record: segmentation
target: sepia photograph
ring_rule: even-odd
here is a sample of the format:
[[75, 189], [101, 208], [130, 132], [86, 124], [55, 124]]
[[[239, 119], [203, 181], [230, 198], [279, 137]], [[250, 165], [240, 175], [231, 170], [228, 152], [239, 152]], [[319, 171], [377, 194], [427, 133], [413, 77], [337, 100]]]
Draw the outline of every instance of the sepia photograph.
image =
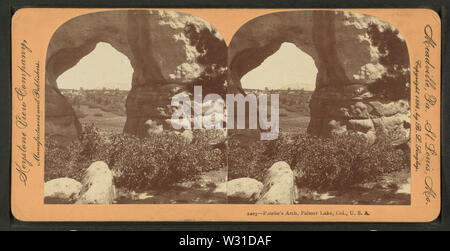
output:
[[[244, 24], [234, 35], [228, 49], [229, 79], [229, 93], [242, 93], [248, 97], [246, 111], [251, 114], [257, 105], [267, 104], [267, 111], [257, 110], [260, 119], [270, 114], [271, 125], [280, 128], [274, 140], [261, 140], [260, 134], [268, 130], [258, 125], [257, 130], [238, 128], [229, 131], [228, 174], [228, 200], [237, 203], [284, 204], [410, 205], [410, 70], [409, 55], [405, 40], [396, 28], [378, 17], [345, 11], [322, 11], [296, 11], [278, 12], [257, 17]], [[236, 191], [241, 187], [249, 187], [243, 192]]]
[[58, 28], [51, 38], [46, 55], [45, 73], [45, 142], [44, 203], [49, 204], [328, 204], [351, 205], [409, 205], [411, 201], [410, 142], [410, 66], [408, 49], [403, 35], [388, 22], [374, 16], [345, 11], [282, 11], [259, 16], [242, 25], [227, 44], [219, 31], [208, 22], [196, 16], [174, 11], [152, 10], [114, 10], [81, 15], [66, 22]]
[[172, 116], [178, 108], [173, 102], [173, 97], [193, 98], [195, 85], [201, 88], [200, 96], [210, 93], [225, 95], [227, 47], [219, 32], [207, 22], [194, 16], [173, 11], [147, 10], [117, 10], [81, 15], [63, 24], [53, 35], [47, 52], [45, 90], [45, 181], [44, 196], [45, 203], [80, 204], [159, 204], [194, 203], [201, 204], [218, 203], [225, 204], [227, 200], [225, 192], [216, 188], [227, 180], [226, 151], [226, 130], [221, 128], [211, 130], [191, 128], [195, 121], [202, 120], [201, 111], [207, 111], [218, 120], [224, 112], [216, 109], [215, 103], [194, 102], [195, 108], [200, 108], [200, 116], [186, 117], [187, 126], [174, 129], [179, 120], [173, 121]]

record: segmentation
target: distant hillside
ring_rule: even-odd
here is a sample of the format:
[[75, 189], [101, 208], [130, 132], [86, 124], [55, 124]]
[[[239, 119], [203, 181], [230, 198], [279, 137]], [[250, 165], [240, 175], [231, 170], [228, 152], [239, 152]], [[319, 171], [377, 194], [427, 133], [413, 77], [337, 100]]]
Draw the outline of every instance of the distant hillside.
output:
[[284, 90], [290, 89], [289, 88], [293, 90], [297, 90], [304, 89], [306, 85], [307, 87], [308, 85], [301, 83], [291, 83], [293, 84], [288, 84], [283, 86], [279, 89]]
[[98, 108], [106, 112], [111, 112], [121, 116], [125, 116], [126, 112], [125, 103], [129, 92], [128, 90], [110, 89], [94, 89], [96, 90], [88, 89], [60, 89], [62, 96], [63, 94], [76, 110], [80, 108], [80, 105], [86, 105], [90, 108]]

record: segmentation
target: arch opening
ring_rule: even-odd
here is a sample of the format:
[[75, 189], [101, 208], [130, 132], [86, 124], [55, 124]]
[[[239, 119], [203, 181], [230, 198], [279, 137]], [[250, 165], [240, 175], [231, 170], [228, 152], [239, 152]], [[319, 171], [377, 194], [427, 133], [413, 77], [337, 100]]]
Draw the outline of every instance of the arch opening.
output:
[[270, 95], [271, 94], [279, 94], [279, 112], [280, 130], [285, 131], [306, 132], [310, 120], [309, 103], [311, 96], [315, 89], [317, 75], [318, 71], [314, 59], [308, 54], [303, 51], [294, 44], [289, 42], [284, 42], [276, 52], [266, 58], [256, 67], [248, 72], [240, 79], [241, 85], [245, 93], [264, 94]]
[[79, 62], [56, 78], [58, 88], [62, 95], [66, 97], [67, 101], [71, 104], [76, 116], [83, 127], [92, 124], [102, 132], [122, 132], [126, 119], [126, 113], [125, 102], [132, 85], [132, 78], [134, 70], [128, 57], [114, 48], [111, 44], [104, 42], [99, 42], [91, 52], [79, 60]]

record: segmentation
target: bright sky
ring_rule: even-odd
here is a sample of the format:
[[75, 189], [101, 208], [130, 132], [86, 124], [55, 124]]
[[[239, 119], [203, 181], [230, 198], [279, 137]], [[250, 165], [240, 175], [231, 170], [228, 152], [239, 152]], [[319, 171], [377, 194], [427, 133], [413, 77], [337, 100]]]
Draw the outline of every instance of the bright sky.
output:
[[85, 89], [101, 89], [104, 87], [110, 89], [118, 88], [122, 90], [130, 90], [131, 88], [133, 69], [128, 58], [114, 48], [109, 43], [100, 42], [92, 52], [80, 60], [76, 65], [59, 76], [56, 80], [59, 88], [64, 89], [78, 89], [81, 87]]
[[291, 89], [297, 89], [314, 90], [317, 72], [318, 72], [313, 59], [293, 44], [285, 42], [281, 46], [279, 50], [272, 55], [266, 58], [261, 65], [249, 72], [241, 78], [242, 87], [250, 89], [264, 89], [266, 86], [270, 89], [277, 89], [291, 87]]
[[[128, 90], [131, 88], [133, 69], [128, 58], [114, 48], [109, 43], [100, 42], [92, 52], [83, 58], [73, 67], [62, 74], [57, 79], [58, 87], [62, 89], [78, 89], [81, 87], [85, 89], [103, 89], [101, 88]], [[314, 90], [317, 71], [313, 59], [308, 55], [291, 43], [283, 43], [278, 51], [264, 60], [262, 64], [242, 77], [241, 81], [244, 88], [257, 89], [263, 89], [267, 86], [269, 89], [288, 88], [297, 89]]]

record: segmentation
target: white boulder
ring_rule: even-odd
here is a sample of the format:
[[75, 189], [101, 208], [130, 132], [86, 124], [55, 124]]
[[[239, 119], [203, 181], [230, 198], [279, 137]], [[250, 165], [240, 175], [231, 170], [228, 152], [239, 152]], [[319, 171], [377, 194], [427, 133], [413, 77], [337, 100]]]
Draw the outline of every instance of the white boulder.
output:
[[263, 184], [257, 180], [251, 178], [245, 177], [243, 178], [239, 178], [231, 180], [227, 182], [222, 183], [218, 185], [214, 192], [219, 193], [223, 193], [227, 194], [227, 197], [230, 203], [255, 203], [260, 196], [261, 192], [263, 188]]
[[297, 191], [295, 183], [294, 176], [293, 172], [290, 167], [285, 161], [280, 161], [273, 164], [271, 168], [268, 169], [264, 180], [264, 187], [261, 194], [262, 194], [261, 198], [257, 202], [257, 204], [294, 204], [297, 197]]
[[79, 198], [75, 204], [112, 204], [114, 201], [116, 196], [115, 189], [113, 182], [113, 175], [111, 171], [106, 163], [102, 161], [97, 161], [92, 163], [86, 171], [84, 177], [82, 181], [82, 187]]
[[81, 183], [73, 179], [64, 177], [66, 178], [60, 178], [54, 179], [44, 183], [44, 200], [49, 201], [58, 201], [61, 203], [71, 203], [77, 200], [80, 191], [82, 187]]

